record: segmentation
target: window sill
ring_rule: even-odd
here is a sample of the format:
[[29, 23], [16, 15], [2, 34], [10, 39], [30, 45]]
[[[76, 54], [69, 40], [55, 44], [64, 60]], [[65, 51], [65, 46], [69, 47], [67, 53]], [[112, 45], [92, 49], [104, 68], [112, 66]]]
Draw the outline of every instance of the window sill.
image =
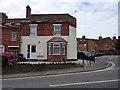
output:
[[61, 35], [54, 35], [54, 37], [61, 37]]
[[56, 56], [61, 55], [59, 54], [52, 54]]

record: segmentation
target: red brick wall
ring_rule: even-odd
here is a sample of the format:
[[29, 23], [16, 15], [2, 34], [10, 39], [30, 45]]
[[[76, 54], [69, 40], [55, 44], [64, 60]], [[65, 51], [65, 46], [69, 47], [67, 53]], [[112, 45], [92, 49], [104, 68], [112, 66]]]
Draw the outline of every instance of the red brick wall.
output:
[[67, 24], [62, 24], [61, 31], [61, 35], [64, 36], [69, 36], [69, 25]]
[[95, 51], [95, 42], [93, 40], [89, 40], [88, 43], [88, 51]]
[[114, 41], [112, 39], [108, 38], [102, 38], [104, 39], [99, 39], [95, 41], [90, 39], [89, 41], [88, 39], [86, 44], [87, 44], [85, 47], [83, 43], [79, 43], [78, 41], [78, 47], [77, 45], [78, 49], [79, 52], [79, 50], [84, 51], [98, 51], [111, 50], [115, 50], [115, 48]]
[[23, 23], [22, 24], [22, 36], [29, 36], [30, 34], [30, 30], [29, 32], [30, 26], [29, 28], [29, 23], [25, 22]]
[[[8, 52], [9, 50], [8, 46], [19, 46], [20, 48], [20, 43], [21, 33], [20, 28], [16, 28], [7, 27], [3, 28], [2, 29], [2, 43], [5, 47], [5, 51]], [[16, 41], [12, 41], [11, 39], [12, 35], [12, 31], [18, 32], [17, 33], [17, 37]], [[19, 51], [18, 50], [18, 52], [19, 52]]]
[[37, 29], [38, 33], [38, 36], [52, 36], [53, 34], [53, 25], [49, 23], [44, 24], [43, 22], [42, 24], [38, 24], [38, 29], [37, 27], [38, 31]]
[[[53, 23], [38, 23], [37, 34], [39, 36], [53, 36], [53, 34], [54, 28]], [[29, 23], [26, 22], [22, 24], [22, 36], [29, 36], [30, 34], [30, 30]], [[65, 23], [63, 23], [61, 27], [61, 35], [64, 36], [69, 36], [69, 25]]]
[[109, 39], [104, 39], [98, 40], [98, 45], [97, 46], [99, 47], [96, 47], [100, 50], [113, 50], [114, 48], [113, 46], [114, 42], [112, 40], [112, 39], [107, 38]]
[[78, 44], [78, 48], [79, 50], [77, 51], [87, 51], [87, 43], [85, 47], [84, 44]]

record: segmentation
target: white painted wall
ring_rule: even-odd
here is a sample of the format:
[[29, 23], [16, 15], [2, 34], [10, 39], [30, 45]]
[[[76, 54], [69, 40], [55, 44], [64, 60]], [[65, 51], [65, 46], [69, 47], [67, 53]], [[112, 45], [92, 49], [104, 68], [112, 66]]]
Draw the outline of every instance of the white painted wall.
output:
[[[47, 43], [45, 43], [53, 37], [54, 36], [22, 36], [21, 41], [22, 42], [21, 45], [21, 53], [24, 54], [25, 57], [27, 57], [27, 45], [36, 45], [37, 47], [37, 54], [42, 53], [43, 55], [43, 57], [39, 57], [39, 59], [47, 59]], [[68, 42], [67, 45], [67, 59], [77, 59], [77, 48], [76, 33], [76, 28], [71, 26], [69, 26], [69, 36], [62, 36], [62, 38], [66, 40]], [[37, 57], [36, 59], [38, 59]]]
[[[43, 53], [43, 57], [38, 58], [41, 59], [47, 59], [47, 43], [46, 43], [50, 38], [51, 40], [52, 36], [22, 36], [21, 41], [22, 39], [21, 49], [21, 53], [24, 54], [25, 57], [27, 57], [27, 45], [36, 45], [37, 47], [37, 54], [42, 53]], [[39, 44], [39, 42], [40, 42], [40, 43]], [[36, 59], [37, 59], [37, 58], [36, 57]]]
[[67, 59], [77, 59], [77, 47], [76, 34], [76, 28], [72, 26], [69, 26], [69, 37], [63, 37], [67, 42], [68, 40], [67, 53]]

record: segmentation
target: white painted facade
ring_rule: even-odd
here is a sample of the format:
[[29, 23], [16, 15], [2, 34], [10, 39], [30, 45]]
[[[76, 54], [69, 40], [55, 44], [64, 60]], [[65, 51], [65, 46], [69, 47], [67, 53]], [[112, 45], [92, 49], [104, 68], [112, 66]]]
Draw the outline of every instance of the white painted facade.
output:
[[[21, 46], [21, 54], [25, 54], [24, 55], [27, 59], [27, 51], [28, 53], [27, 49], [28, 45], [35, 45], [36, 47], [36, 53], [33, 55], [36, 57], [32, 58], [29, 59], [38, 59], [42, 60], [47, 59], [47, 41], [51, 39], [51, 38], [55, 36], [22, 36], [21, 39], [21, 43], [22, 41]], [[67, 59], [77, 59], [77, 48], [76, 33], [76, 28], [72, 26], [69, 26], [69, 36], [60, 36], [68, 42], [67, 45]]]

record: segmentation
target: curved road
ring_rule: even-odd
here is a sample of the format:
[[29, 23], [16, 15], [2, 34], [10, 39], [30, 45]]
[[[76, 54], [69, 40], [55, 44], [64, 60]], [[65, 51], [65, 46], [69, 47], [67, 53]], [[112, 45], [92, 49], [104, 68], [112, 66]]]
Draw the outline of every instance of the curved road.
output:
[[2, 82], [3, 88], [9, 89], [16, 88], [118, 88], [118, 80], [119, 82], [118, 75], [118, 71], [120, 68], [118, 66], [118, 56], [102, 56], [104, 57], [97, 58], [97, 62], [99, 63], [100, 62], [104, 62], [108, 61], [114, 63], [112, 64], [116, 66], [112, 66], [114, 67], [108, 69], [91, 72], [77, 73], [63, 74], [57, 75], [41, 76], [27, 78], [11, 79], [7, 80], [3, 80], [3, 84]]

